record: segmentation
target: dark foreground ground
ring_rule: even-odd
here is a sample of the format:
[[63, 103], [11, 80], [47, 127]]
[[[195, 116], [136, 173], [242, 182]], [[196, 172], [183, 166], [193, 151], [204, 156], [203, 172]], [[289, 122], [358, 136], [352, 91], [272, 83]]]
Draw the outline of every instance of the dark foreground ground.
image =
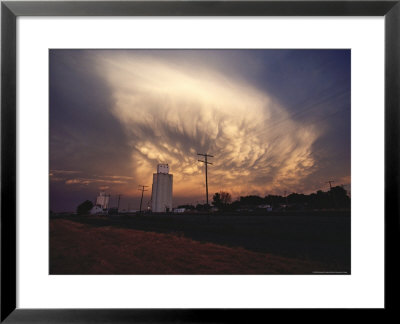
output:
[[[65, 215], [51, 218], [50, 227], [50, 273], [132, 273], [156, 273], [201, 274], [205, 273], [262, 274], [287, 273], [294, 274], [323, 272], [350, 273], [350, 212], [287, 212], [267, 215], [221, 215], [215, 214], [203, 215], [174, 214], [114, 216], [87, 216]], [[86, 256], [87, 260], [93, 259], [93, 265], [82, 266]], [[145, 260], [153, 260], [151, 264], [146, 264]], [[103, 270], [99, 264], [104, 263]], [[143, 244], [148, 244], [146, 249]]]

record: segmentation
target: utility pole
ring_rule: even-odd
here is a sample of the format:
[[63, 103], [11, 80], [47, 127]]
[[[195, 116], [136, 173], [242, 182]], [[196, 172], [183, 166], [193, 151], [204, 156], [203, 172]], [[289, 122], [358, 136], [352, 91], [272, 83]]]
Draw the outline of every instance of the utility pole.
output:
[[120, 194], [118, 196], [118, 200], [117, 209], [119, 212], [120, 200], [120, 199], [122, 195]]
[[331, 190], [332, 188], [332, 183], [335, 182], [331, 180], [326, 182], [327, 184], [328, 182]]
[[208, 156], [209, 157], [213, 157], [213, 156], [206, 153], [204, 154], [199, 153], [196, 155], [203, 156], [205, 160], [197, 160], [205, 164], [205, 168], [206, 184], [206, 196], [207, 210], [209, 205], [208, 198], [208, 176], [207, 165], [210, 164], [214, 164], [212, 163], [207, 161]]
[[144, 189], [146, 188], [144, 187], [149, 187], [144, 185], [140, 185], [138, 186], [143, 188], [137, 190], [142, 191], [140, 206], [140, 214], [142, 210], [142, 204], [144, 191], [149, 191]]

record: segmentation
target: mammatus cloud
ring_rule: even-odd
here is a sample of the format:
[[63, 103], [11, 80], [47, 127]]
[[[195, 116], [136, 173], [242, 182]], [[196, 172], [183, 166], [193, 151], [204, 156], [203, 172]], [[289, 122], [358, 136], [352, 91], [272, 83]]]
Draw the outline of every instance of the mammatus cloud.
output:
[[[271, 97], [244, 81], [203, 66], [184, 66], [154, 57], [110, 52], [97, 57], [98, 74], [109, 84], [113, 98], [112, 112], [124, 128], [131, 150], [131, 159], [135, 172], [133, 176], [138, 183], [150, 184], [158, 162], [169, 163], [174, 177], [174, 195], [193, 196], [203, 192], [204, 184], [203, 164], [199, 164], [197, 153], [208, 153], [214, 155], [209, 171], [209, 181], [210, 193], [222, 190], [230, 191], [234, 196], [252, 194], [264, 194], [274, 191], [290, 188], [301, 191], [303, 179], [315, 171], [316, 164], [311, 149], [320, 132], [316, 127], [293, 120], [286, 110]], [[70, 181], [91, 181], [79, 178]], [[137, 189], [133, 186], [132, 193]]]

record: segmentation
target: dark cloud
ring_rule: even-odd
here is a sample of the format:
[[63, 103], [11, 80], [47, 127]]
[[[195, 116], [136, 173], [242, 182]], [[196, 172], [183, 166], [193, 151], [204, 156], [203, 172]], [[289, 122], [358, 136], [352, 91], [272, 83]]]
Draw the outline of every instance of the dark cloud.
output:
[[113, 104], [111, 93], [106, 83], [95, 74], [95, 63], [88, 55], [82, 55], [82, 51], [66, 50], [50, 50], [50, 164], [52, 168], [75, 170], [78, 168], [80, 172], [114, 173], [118, 170], [129, 172], [129, 166], [125, 162], [130, 156], [124, 133], [121, 128], [120, 124], [110, 112]]

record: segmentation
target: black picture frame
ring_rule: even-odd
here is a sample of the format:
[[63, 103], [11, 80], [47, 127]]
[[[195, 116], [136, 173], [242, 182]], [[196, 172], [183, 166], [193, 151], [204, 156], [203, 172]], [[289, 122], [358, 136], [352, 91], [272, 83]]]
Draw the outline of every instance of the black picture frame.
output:
[[265, 315], [266, 310], [222, 309], [89, 309], [16, 309], [16, 161], [16, 20], [18, 16], [384, 16], [385, 20], [385, 307], [383, 311], [395, 310], [398, 284], [397, 268], [394, 263], [399, 254], [399, 182], [400, 60], [400, 0], [390, 1], [292, 1], [126, 1], [122, 2], [104, 1], [79, 2], [73, 1], [2, 1], [1, 6], [1, 322], [12, 323], [87, 323], [91, 322], [114, 323], [149, 322], [234, 322], [241, 318], [250, 319]]

